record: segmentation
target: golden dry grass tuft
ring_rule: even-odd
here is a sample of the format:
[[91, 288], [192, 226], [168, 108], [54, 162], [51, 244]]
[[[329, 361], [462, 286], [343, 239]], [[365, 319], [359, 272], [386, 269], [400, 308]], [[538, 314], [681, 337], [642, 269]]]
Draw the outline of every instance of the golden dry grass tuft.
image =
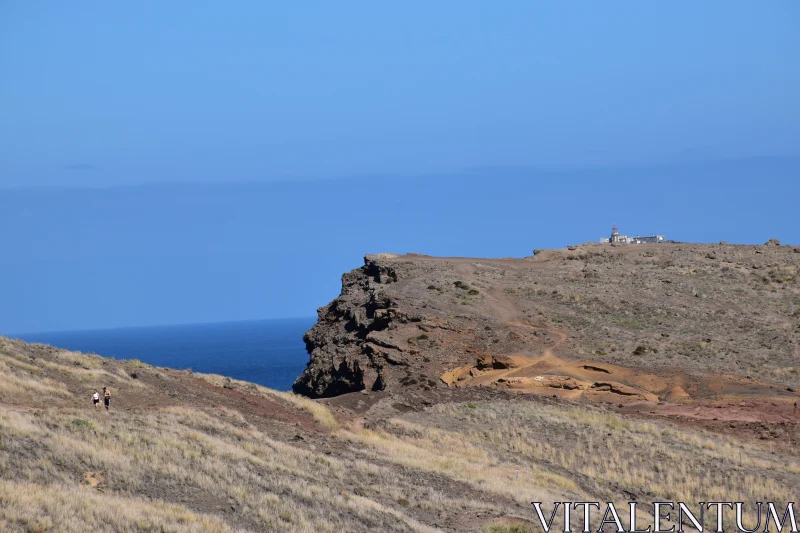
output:
[[226, 385], [235, 386], [252, 394], [263, 397], [274, 398], [281, 400], [308, 412], [324, 427], [331, 431], [339, 430], [339, 425], [335, 418], [330, 412], [330, 410], [318, 401], [314, 400], [289, 392], [279, 391], [251, 383], [215, 374], [194, 373], [193, 375], [205, 380], [214, 385], [222, 388]]
[[488, 405], [478, 409], [469, 409], [462, 406], [440, 406], [437, 410], [442, 416], [460, 421], [460, 437], [471, 445], [494, 450], [499, 456], [546, 465], [570, 474], [573, 479], [583, 478], [622, 487], [631, 494], [652, 494], [668, 501], [692, 501], [700, 495], [711, 501], [791, 501], [798, 487], [796, 475], [800, 470], [800, 462], [796, 457], [776, 454], [769, 448], [750, 442], [741, 442], [697, 430], [679, 430], [674, 426], [630, 419], [618, 414], [587, 406], [543, 405], [528, 402], [505, 405]]

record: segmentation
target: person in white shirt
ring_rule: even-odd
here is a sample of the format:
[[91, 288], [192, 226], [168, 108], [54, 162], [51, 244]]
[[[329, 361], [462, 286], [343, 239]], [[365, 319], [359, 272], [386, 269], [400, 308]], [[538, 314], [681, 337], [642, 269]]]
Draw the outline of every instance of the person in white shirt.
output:
[[100, 397], [99, 393], [95, 388], [92, 398], [95, 409], [99, 409], [99, 405]]

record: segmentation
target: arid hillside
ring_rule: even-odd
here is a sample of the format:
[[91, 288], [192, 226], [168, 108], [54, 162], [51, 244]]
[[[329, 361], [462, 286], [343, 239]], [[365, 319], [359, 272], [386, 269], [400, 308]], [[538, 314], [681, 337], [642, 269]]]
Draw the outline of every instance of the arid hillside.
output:
[[[526, 259], [442, 259], [419, 256], [368, 256], [364, 266], [344, 275], [342, 296], [320, 311], [320, 321], [305, 337], [312, 360], [294, 388], [317, 400], [222, 377], [163, 368], [0, 338], [0, 531], [18, 532], [440, 532], [523, 533], [540, 530], [530, 501], [693, 501], [794, 501], [800, 488], [798, 387], [798, 252], [786, 246], [671, 245], [587, 246], [539, 252]], [[90, 393], [106, 384], [114, 395], [109, 412], [91, 406]]]
[[[445, 387], [345, 394], [330, 400], [316, 401], [217, 376], [151, 367], [136, 361], [121, 361], [0, 339], [0, 532], [361, 532], [384, 531], [426, 533], [444, 531], [499, 533], [538, 531], [530, 501], [630, 501], [715, 499], [788, 501], [800, 490], [800, 464], [789, 436], [798, 418], [773, 425], [780, 438], [761, 440], [743, 423], [741, 432], [716, 433], [670, 416], [649, 416], [579, 399], [523, 394], [495, 387]], [[95, 410], [90, 401], [90, 392], [105, 384], [113, 391], [111, 411]]]

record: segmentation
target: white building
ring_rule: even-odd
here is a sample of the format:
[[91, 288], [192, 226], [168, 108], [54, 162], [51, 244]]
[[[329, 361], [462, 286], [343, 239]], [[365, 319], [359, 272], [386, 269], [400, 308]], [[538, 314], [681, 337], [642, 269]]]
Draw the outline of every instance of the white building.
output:
[[610, 238], [601, 238], [599, 242], [604, 243], [640, 244], [651, 243], [662, 243], [666, 238], [662, 235], [639, 236], [631, 237], [619, 234], [618, 228], [615, 224], [612, 228], [612, 232]]

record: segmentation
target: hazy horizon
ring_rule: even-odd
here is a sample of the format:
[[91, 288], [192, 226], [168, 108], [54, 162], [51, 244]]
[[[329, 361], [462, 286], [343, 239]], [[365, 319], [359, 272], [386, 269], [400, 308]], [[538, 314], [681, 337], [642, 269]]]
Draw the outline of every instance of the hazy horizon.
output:
[[764, 158], [723, 162], [696, 162], [645, 168], [557, 171], [486, 171], [432, 178], [322, 180], [311, 183], [289, 181], [267, 182], [150, 184], [107, 188], [34, 188], [6, 190], [0, 196], [0, 225], [15, 229], [4, 236], [6, 253], [0, 263], [0, 278], [14, 281], [3, 286], [4, 307], [0, 308], [0, 333], [98, 329], [312, 316], [339, 294], [341, 274], [361, 265], [365, 254], [381, 252], [418, 253], [441, 256], [501, 257], [530, 255], [534, 248], [555, 248], [586, 242], [597, 242], [616, 223], [624, 234], [663, 234], [676, 241], [762, 244], [770, 238], [800, 245], [800, 229], [795, 220], [800, 160]]
[[141, 324], [95, 328], [88, 328], [59, 330], [37, 331], [29, 331], [2, 333], [0, 335], [12, 338], [18, 338], [19, 336], [42, 335], [53, 335], [77, 333], [82, 333], [99, 332], [121, 330], [143, 330], [163, 328], [178, 328], [194, 326], [196, 327], [205, 326], [212, 326], [228, 324], [239, 324], [253, 322], [284, 321], [297, 321], [313, 319], [316, 320], [316, 314], [305, 316], [280, 317], [266, 318], [255, 318], [239, 320], [223, 320], [211, 322], [195, 322], [160, 324]]
[[[0, 191], [87, 189], [131, 189], [150, 186], [158, 187], [167, 186], [194, 186], [280, 184], [312, 185], [317, 183], [348, 182], [379, 179], [396, 179], [412, 181], [427, 179], [446, 179], [473, 178], [477, 176], [489, 177], [498, 174], [502, 177], [513, 176], [567, 178], [576, 173], [620, 171], [624, 172], [669, 169], [712, 167], [743, 164], [747, 165], [767, 163], [774, 169], [776, 165], [785, 165], [790, 169], [800, 168], [800, 156], [762, 155], [716, 158], [698, 157], [685, 155], [674, 159], [648, 163], [588, 164], [535, 164], [519, 165], [501, 164], [476, 166], [435, 173], [404, 174], [387, 171], [342, 176], [320, 175], [299, 177], [295, 176], [250, 179], [231, 177], [224, 179], [171, 179], [167, 177], [158, 180], [144, 179], [122, 183], [110, 183], [102, 177], [86, 180], [75, 179], [57, 184], [17, 184], [0, 182]], [[99, 176], [107, 174], [101, 169], [92, 169]], [[721, 176], [708, 175], [708, 179], [717, 179]]]

